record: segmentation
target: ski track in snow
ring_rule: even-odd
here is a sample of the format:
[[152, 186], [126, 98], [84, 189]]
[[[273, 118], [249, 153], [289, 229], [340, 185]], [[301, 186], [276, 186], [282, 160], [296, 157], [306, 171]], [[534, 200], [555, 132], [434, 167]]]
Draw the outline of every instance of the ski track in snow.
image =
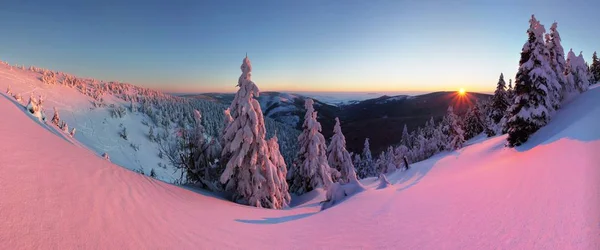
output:
[[[374, 178], [360, 180], [367, 189], [324, 211], [320, 211], [319, 203], [325, 197], [321, 189], [293, 199], [294, 207], [282, 210], [259, 209], [236, 204], [204, 191], [191, 191], [134, 173], [103, 159], [88, 149], [57, 138], [56, 134], [32, 120], [26, 112], [6, 95], [0, 95], [0, 207], [0, 249], [600, 249], [600, 167], [600, 132], [597, 128], [600, 110], [600, 98], [600, 88], [595, 87], [561, 109], [550, 124], [540, 130], [522, 148], [504, 148], [506, 136], [475, 140], [461, 150], [439, 154], [425, 161], [413, 164], [409, 171], [391, 173], [387, 177], [392, 185], [378, 190], [379, 181]], [[95, 127], [92, 118], [96, 111], [84, 110], [90, 106], [81, 106], [77, 112], [90, 112], [85, 122], [70, 121], [91, 132], [84, 135], [102, 138], [99, 146], [113, 152], [115, 147], [126, 148], [116, 135], [104, 138], [107, 126]], [[0, 88], [6, 89], [8, 79], [1, 68]], [[15, 83], [13, 89], [26, 90]], [[75, 138], [90, 140], [82, 135]]]

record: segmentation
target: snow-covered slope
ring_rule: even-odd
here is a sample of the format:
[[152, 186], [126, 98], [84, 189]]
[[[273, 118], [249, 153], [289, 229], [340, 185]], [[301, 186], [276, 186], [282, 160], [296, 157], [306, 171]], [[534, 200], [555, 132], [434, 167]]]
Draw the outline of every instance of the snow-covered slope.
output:
[[392, 185], [379, 189], [379, 181], [374, 178], [361, 180], [368, 189], [331, 208], [320, 212], [323, 191], [317, 191], [292, 199], [293, 208], [283, 210], [268, 210], [238, 205], [204, 193], [196, 193], [143, 176], [116, 166], [83, 147], [63, 138], [27, 114], [20, 105], [4, 95], [0, 96], [0, 216], [0, 249], [243, 249], [485, 249], [600, 249], [600, 153], [600, 132], [597, 128], [600, 112], [600, 88], [594, 88], [564, 107], [548, 126], [544, 127], [523, 146], [512, 149], [504, 147], [505, 137], [501, 136], [473, 143], [460, 151], [441, 154], [423, 162], [413, 164], [409, 171], [391, 173], [388, 178]]
[[[46, 84], [39, 79], [43, 76], [38, 69], [30, 70], [8, 65], [0, 62], [0, 91], [4, 94], [9, 87], [14, 95], [22, 95], [22, 103], [26, 104], [30, 95], [43, 97], [43, 109], [48, 119], [52, 118], [54, 107], [58, 110], [61, 120], [65, 121], [69, 128], [76, 128], [75, 139], [100, 155], [107, 153], [112, 162], [129, 169], [149, 175], [154, 172], [156, 178], [169, 182], [178, 182], [182, 173], [170, 165], [165, 155], [160, 152], [161, 145], [175, 142], [176, 132], [180, 127], [189, 125], [192, 121], [193, 108], [203, 112], [203, 123], [209, 136], [213, 137], [221, 133], [223, 126], [223, 111], [227, 107], [207, 100], [188, 99], [171, 96], [155, 91], [126, 84], [101, 82], [90, 79], [78, 79], [82, 85], [68, 86], [62, 83], [66, 76], [57, 73], [57, 84]], [[293, 128], [266, 118], [267, 134], [268, 138], [278, 131], [282, 154], [288, 163], [296, 153], [296, 138], [299, 132]], [[111, 112], [118, 109], [123, 111], [124, 115], [115, 117]], [[89, 94], [102, 89], [99, 99]], [[124, 130], [128, 131], [125, 139], [120, 135]], [[150, 127], [153, 132], [150, 136]]]
[[[23, 103], [26, 103], [31, 93], [36, 97], [40, 95], [44, 98], [44, 111], [49, 121], [52, 117], [54, 107], [58, 110], [61, 120], [65, 121], [70, 128], [76, 128], [75, 139], [95, 151], [99, 156], [106, 152], [113, 162], [133, 170], [143, 171], [147, 174], [154, 169], [159, 179], [171, 182], [180, 175], [172, 169], [159, 167], [158, 163], [168, 165], [167, 161], [159, 157], [159, 146], [148, 139], [148, 126], [143, 126], [142, 121], [148, 122], [149, 118], [145, 114], [128, 110], [123, 118], [111, 118], [109, 106], [94, 108], [92, 104], [94, 99], [81, 93], [74, 88], [58, 85], [50, 85], [42, 83], [39, 78], [42, 74], [5, 65], [0, 63], [0, 87], [1, 93], [5, 93], [9, 85], [12, 90], [13, 94], [20, 94], [23, 98]], [[114, 107], [129, 107], [129, 103], [106, 93], [103, 97], [105, 103]], [[128, 140], [124, 140], [119, 135], [123, 128], [127, 129]], [[133, 149], [136, 145], [139, 149]]]

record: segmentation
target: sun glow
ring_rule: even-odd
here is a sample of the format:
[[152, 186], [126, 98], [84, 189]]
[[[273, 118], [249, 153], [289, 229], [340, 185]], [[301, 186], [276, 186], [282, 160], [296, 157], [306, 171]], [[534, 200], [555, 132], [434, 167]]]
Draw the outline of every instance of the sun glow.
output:
[[458, 92], [460, 95], [465, 95], [466, 94], [466, 90], [464, 88], [460, 88]]

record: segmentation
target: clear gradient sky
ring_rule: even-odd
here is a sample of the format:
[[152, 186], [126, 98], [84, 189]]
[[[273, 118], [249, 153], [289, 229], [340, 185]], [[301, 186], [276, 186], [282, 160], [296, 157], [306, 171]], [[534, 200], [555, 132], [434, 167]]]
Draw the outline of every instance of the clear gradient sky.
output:
[[454, 90], [463, 87], [470, 91], [492, 91], [501, 71], [508, 78], [514, 78], [530, 15], [534, 14], [548, 28], [556, 19], [566, 53], [572, 47], [577, 54], [582, 50], [588, 62], [594, 49], [600, 51], [600, 1], [529, 0], [517, 1], [482, 0], [478, 1], [356, 1], [352, 0], [320, 1], [111, 1], [31, 1], [24, 0], [0, 2], [0, 59], [13, 64], [33, 65], [103, 80], [115, 80], [173, 91], [217, 92], [233, 92], [239, 76], [242, 59], [247, 52], [253, 64], [253, 79], [262, 90], [297, 91], [421, 91]]

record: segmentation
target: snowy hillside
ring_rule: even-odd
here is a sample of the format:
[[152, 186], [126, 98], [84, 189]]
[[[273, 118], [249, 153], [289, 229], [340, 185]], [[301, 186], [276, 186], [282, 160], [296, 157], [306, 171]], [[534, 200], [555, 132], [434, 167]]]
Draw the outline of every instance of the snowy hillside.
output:
[[[20, 95], [22, 99], [21, 103], [26, 104], [31, 94], [35, 97], [41, 96], [43, 100], [43, 109], [49, 124], [55, 107], [62, 121], [66, 122], [69, 128], [76, 128], [74, 139], [99, 155], [108, 154], [112, 162], [129, 169], [149, 175], [154, 172], [155, 177], [166, 182], [179, 182], [182, 175], [180, 171], [172, 166], [161, 151], [161, 145], [174, 142], [179, 129], [188, 125], [192, 119], [193, 108], [200, 110], [205, 118], [202, 122], [206, 128], [208, 137], [215, 137], [220, 134], [223, 126], [223, 111], [227, 106], [206, 100], [192, 100], [172, 96], [155, 91], [126, 84], [111, 82], [101, 82], [91, 79], [72, 78], [80, 84], [64, 85], [65, 80], [71, 76], [61, 73], [55, 74], [55, 84], [44, 83], [41, 79], [44, 75], [44, 70], [33, 68], [28, 69], [0, 63], [0, 90], [4, 95], [10, 89], [11, 94], [9, 99], [14, 100], [13, 95]], [[266, 120], [266, 125], [269, 129], [269, 138], [276, 130], [280, 131], [279, 141], [286, 161], [290, 161], [296, 150], [295, 139], [299, 132], [292, 128], [271, 120]]]
[[[414, 164], [409, 171], [391, 173], [387, 177], [391, 185], [383, 185], [375, 178], [360, 180], [367, 189], [322, 212], [319, 203], [325, 198], [321, 189], [292, 199], [292, 207], [284, 210], [261, 209], [239, 205], [211, 195], [182, 189], [126, 170], [115, 165], [56, 131], [55, 127], [40, 122], [31, 116], [11, 97], [1, 94], [0, 99], [0, 153], [0, 213], [3, 219], [0, 223], [0, 249], [221, 249], [225, 248], [248, 249], [490, 249], [600, 249], [600, 154], [600, 132], [597, 128], [600, 115], [600, 88], [596, 87], [584, 93], [558, 111], [549, 124], [542, 128], [520, 147], [505, 148], [506, 135], [471, 142], [471, 145], [454, 152], [439, 154], [425, 161]], [[11, 86], [25, 96], [30, 91], [46, 91], [48, 105], [62, 107], [69, 123], [90, 134], [109, 133], [99, 124], [119, 122], [102, 118], [82, 120], [76, 114], [90, 100], [78, 96], [72, 89], [56, 90], [32, 83], [27, 73], [11, 74], [2, 69], [0, 87], [5, 88], [8, 80], [21, 83]], [[142, 131], [131, 131], [132, 140], [140, 140]], [[111, 140], [97, 147], [113, 145]], [[143, 118], [132, 115], [131, 122]], [[143, 166], [144, 157], [138, 155], [138, 159]], [[86, 139], [75, 135], [80, 142]]]

